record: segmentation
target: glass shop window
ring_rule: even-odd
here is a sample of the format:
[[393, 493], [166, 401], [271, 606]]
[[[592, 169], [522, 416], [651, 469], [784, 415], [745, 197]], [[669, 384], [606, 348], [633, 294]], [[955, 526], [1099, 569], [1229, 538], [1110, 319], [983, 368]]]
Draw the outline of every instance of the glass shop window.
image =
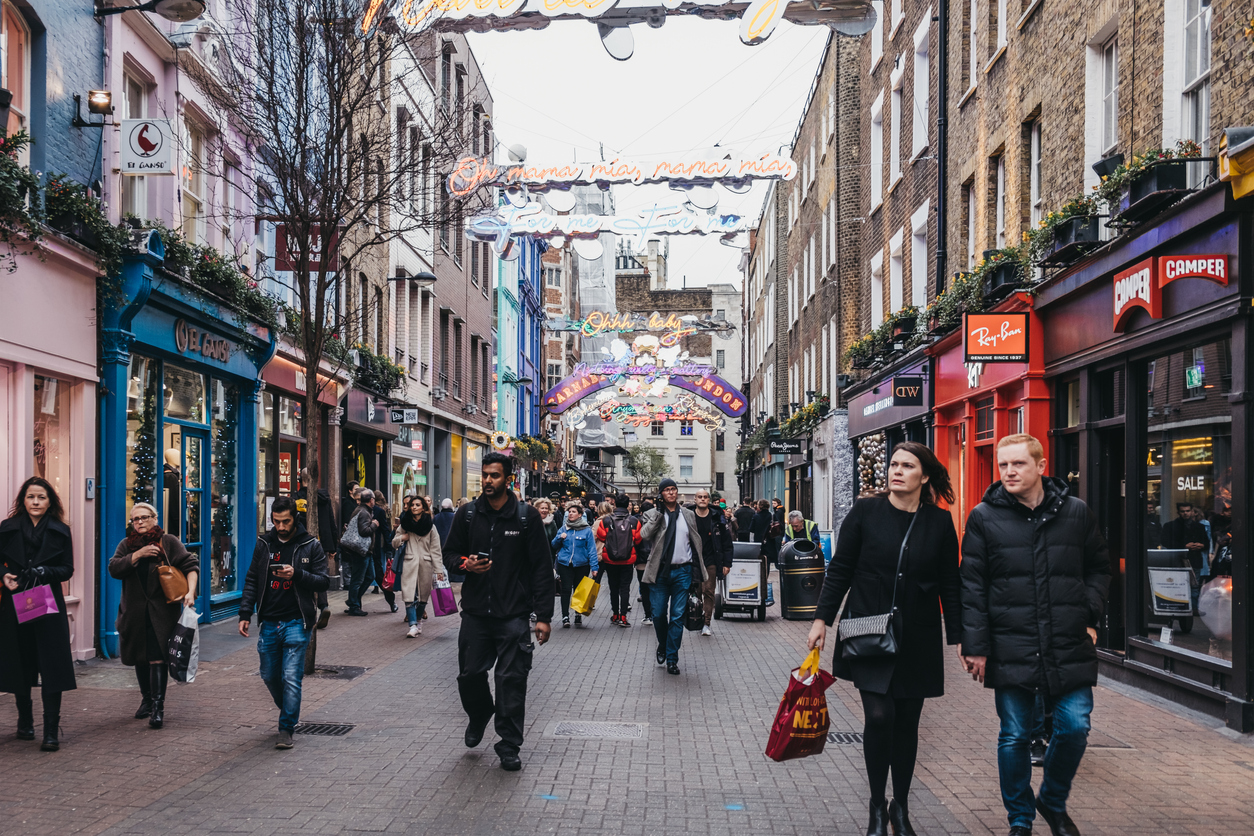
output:
[[976, 402], [976, 441], [990, 440], [994, 438], [994, 399], [990, 397]]
[[68, 499], [71, 437], [70, 433], [69, 392], [67, 383], [54, 377], [35, 375], [34, 382], [33, 415], [33, 475], [46, 479], [63, 499], [63, 505]]
[[165, 417], [201, 423], [207, 422], [205, 412], [207, 387], [205, 375], [167, 362], [164, 366], [164, 382], [163, 393]]
[[238, 589], [237, 551], [235, 547], [237, 523], [236, 507], [240, 404], [239, 392], [234, 384], [214, 379], [212, 387], [211, 492], [211, 592], [214, 596]]
[[127, 480], [126, 489], [126, 506], [127, 520], [135, 502], [154, 503], [154, 483], [157, 465], [157, 361], [132, 352], [129, 362], [126, 407]]
[[1158, 357], [1150, 365], [1147, 420], [1145, 543], [1147, 550], [1143, 572], [1147, 605], [1142, 617], [1142, 636], [1230, 662], [1232, 655], [1232, 561], [1248, 559], [1248, 545], [1232, 542], [1232, 417], [1227, 395], [1231, 387], [1230, 340], [1224, 339]]

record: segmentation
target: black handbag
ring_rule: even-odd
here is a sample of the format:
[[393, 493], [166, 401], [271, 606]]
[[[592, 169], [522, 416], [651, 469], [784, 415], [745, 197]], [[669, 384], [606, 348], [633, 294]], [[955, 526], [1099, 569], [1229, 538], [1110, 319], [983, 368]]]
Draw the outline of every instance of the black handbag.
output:
[[853, 618], [842, 617], [838, 625], [837, 636], [841, 646], [842, 658], [846, 660], [855, 659], [894, 656], [897, 652], [897, 642], [892, 626], [896, 611], [895, 602], [901, 566], [909, 536], [919, 515], [916, 510], [901, 544], [896, 570], [893, 575], [894, 587], [890, 612], [878, 615]]

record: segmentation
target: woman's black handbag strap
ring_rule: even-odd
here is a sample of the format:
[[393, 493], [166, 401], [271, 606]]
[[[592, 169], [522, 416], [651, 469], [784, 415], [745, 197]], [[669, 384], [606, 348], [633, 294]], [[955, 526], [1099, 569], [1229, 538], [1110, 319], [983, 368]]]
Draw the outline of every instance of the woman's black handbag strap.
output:
[[908, 540], [921, 509], [921, 504], [912, 517], [911, 521], [903, 540], [899, 552], [897, 567], [894, 573], [893, 582], [894, 580], [892, 603], [889, 611], [890, 615], [895, 614], [895, 602], [900, 579], [899, 577], [904, 555], [904, 551], [908, 543]]

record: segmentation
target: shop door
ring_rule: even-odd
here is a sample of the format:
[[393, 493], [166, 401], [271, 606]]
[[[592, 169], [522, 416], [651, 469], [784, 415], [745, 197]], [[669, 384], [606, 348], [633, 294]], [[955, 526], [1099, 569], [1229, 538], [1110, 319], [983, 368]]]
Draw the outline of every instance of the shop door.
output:
[[[204, 563], [202, 558], [209, 531], [208, 513], [210, 503], [206, 502], [206, 465], [209, 449], [207, 433], [197, 431], [184, 427], [181, 439], [181, 469], [183, 474], [181, 527], [184, 534], [182, 538], [185, 547], [203, 567]], [[209, 574], [201, 569], [197, 599], [204, 599], [210, 581]], [[203, 601], [198, 608], [201, 613], [208, 613], [207, 601]]]
[[1098, 646], [1122, 652], [1125, 645], [1125, 553], [1124, 549], [1126, 473], [1125, 466], [1125, 435], [1123, 426], [1098, 432], [1097, 438], [1098, 456], [1098, 470], [1093, 504], [1101, 532], [1108, 545], [1112, 577], [1112, 581], [1105, 615], [1099, 627]]

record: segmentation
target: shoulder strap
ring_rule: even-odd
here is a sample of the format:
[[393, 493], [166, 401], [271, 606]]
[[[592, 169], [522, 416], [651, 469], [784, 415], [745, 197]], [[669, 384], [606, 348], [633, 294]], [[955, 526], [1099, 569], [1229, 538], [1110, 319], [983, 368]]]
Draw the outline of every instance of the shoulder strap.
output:
[[528, 506], [524, 503], [520, 501], [517, 501], [517, 512], [522, 531], [521, 532], [525, 542], [525, 538], [527, 530], [527, 515], [526, 510]]
[[921, 510], [923, 506], [920, 504], [919, 508], [915, 512], [908, 527], [899, 550], [899, 556], [896, 570], [894, 571], [892, 604], [890, 607], [890, 614], [895, 612], [895, 603], [899, 582], [899, 576], [906, 546], [910, 535]]

